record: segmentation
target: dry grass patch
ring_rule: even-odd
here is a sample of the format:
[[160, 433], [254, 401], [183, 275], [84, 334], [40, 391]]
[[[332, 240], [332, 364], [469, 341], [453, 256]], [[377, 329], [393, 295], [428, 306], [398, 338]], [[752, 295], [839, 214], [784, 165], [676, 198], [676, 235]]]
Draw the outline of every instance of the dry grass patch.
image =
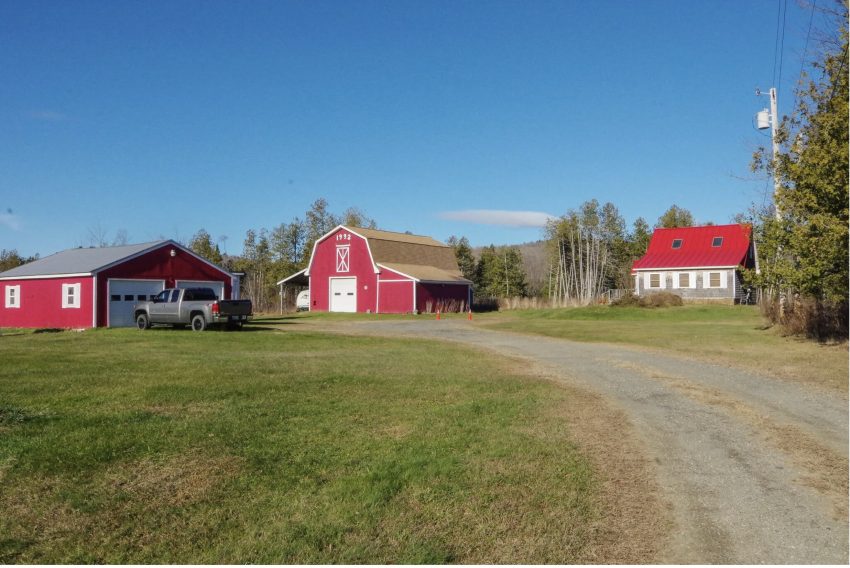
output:
[[[600, 395], [564, 384], [561, 376], [536, 363], [530, 370], [538, 376], [557, 382], [569, 396], [570, 406], [549, 407], [569, 429], [572, 439], [582, 453], [588, 456], [599, 478], [600, 490], [597, 495], [597, 508], [600, 513], [592, 525], [589, 535], [589, 543], [582, 557], [581, 562], [599, 564], [644, 564], [657, 562], [673, 527], [668, 505], [664, 500], [654, 473], [653, 464], [647, 459], [643, 444], [623, 412], [615, 408]], [[546, 431], [537, 433], [546, 437]]]
[[162, 507], [181, 507], [203, 500], [218, 485], [229, 478], [235, 477], [239, 473], [241, 460], [234, 456], [222, 456], [212, 457], [204, 455], [197, 451], [191, 451], [176, 456], [148, 458], [113, 468], [106, 474], [106, 481], [113, 491], [127, 494], [135, 501], [150, 509], [158, 509]]

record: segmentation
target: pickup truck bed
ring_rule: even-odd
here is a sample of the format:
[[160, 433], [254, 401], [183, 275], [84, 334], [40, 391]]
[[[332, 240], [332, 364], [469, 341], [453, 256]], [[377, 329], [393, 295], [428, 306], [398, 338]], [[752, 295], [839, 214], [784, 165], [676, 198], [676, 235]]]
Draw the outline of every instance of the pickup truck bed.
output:
[[135, 321], [139, 329], [148, 329], [155, 324], [168, 324], [176, 326], [191, 325], [193, 330], [202, 331], [211, 325], [221, 324], [240, 329], [245, 321], [249, 320], [252, 314], [252, 304], [250, 300], [219, 300], [211, 288], [188, 288], [184, 289], [165, 289], [152, 300], [137, 304], [134, 308]]

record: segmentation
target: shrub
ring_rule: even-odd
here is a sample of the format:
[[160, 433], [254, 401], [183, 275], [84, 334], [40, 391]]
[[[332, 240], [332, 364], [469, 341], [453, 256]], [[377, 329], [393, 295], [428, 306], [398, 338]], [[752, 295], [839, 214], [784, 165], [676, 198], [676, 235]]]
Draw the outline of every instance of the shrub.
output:
[[683, 299], [678, 295], [668, 292], [656, 292], [641, 298], [641, 306], [655, 308], [659, 307], [668, 307], [683, 306]]
[[494, 298], [477, 298], [473, 300], [472, 307], [472, 312], [484, 312], [499, 311], [499, 303], [498, 299]]
[[682, 306], [683, 302], [682, 298], [675, 294], [668, 292], [659, 292], [640, 297], [630, 293], [612, 302], [610, 306], [619, 307], [639, 307], [648, 308], [669, 307]]
[[634, 307], [641, 306], [641, 302], [640, 298], [633, 293], [628, 293], [615, 300], [612, 301], [610, 305], [614, 307]]
[[848, 339], [848, 304], [826, 302], [794, 294], [787, 297], [784, 313], [781, 312], [778, 298], [768, 298], [763, 300], [761, 304], [762, 313], [772, 322], [780, 324], [787, 334], [804, 336], [821, 342], [833, 340], [841, 341]]

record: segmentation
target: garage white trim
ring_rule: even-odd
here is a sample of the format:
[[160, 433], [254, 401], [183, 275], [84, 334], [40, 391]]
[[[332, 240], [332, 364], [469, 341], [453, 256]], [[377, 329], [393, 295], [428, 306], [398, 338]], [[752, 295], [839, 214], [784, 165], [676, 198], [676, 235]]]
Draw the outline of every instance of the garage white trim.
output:
[[[107, 309], [107, 327], [126, 327], [134, 325], [133, 306], [139, 301], [138, 296], [143, 295], [148, 297], [156, 294], [165, 289], [165, 279], [125, 279], [113, 278], [107, 280], [107, 293], [106, 297]], [[120, 296], [120, 300], [113, 301], [112, 295]], [[126, 296], [132, 296], [132, 300], [127, 300]]]

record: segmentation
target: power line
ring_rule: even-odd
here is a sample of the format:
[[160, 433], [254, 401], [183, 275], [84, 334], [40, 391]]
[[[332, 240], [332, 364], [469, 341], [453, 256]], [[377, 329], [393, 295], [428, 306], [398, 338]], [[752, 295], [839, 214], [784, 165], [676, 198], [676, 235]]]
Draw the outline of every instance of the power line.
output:
[[807, 54], [808, 45], [810, 37], [815, 9], [818, 0], [813, 0], [811, 9], [810, 18], [806, 39], [804, 47], [798, 80], [796, 84], [794, 103], [792, 110], [796, 109], [797, 101], [798, 103], [800, 93], [802, 90], [802, 75], [805, 67]]
[[777, 15], [776, 31], [774, 49], [774, 55], [773, 72], [772, 77], [773, 83], [775, 86], [776, 74], [776, 69], [778, 57], [778, 47], [779, 43], [780, 23], [782, 3], [781, 0], [777, 0], [777, 4], [778, 8]]
[[781, 41], [779, 55], [779, 73], [778, 80], [776, 84], [777, 91], [778, 93], [781, 87], [782, 70], [783, 66], [784, 46], [784, 39], [786, 26], [787, 8], [787, 0], [784, 0], [784, 5], [782, 23], [782, 28]]

